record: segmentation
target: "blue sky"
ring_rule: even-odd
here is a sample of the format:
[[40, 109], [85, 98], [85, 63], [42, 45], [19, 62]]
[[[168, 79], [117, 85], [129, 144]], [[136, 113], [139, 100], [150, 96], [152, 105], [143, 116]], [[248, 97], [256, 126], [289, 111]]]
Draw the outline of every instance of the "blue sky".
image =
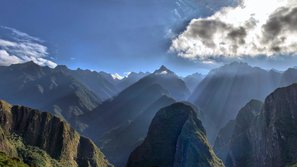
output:
[[222, 6], [232, 5], [230, 1], [210, 0], [152, 0], [148, 1], [142, 0], [41, 0], [1, 0], [0, 15], [0, 25], [13, 28], [21, 32], [25, 32], [31, 36], [36, 37], [42, 40], [42, 45], [47, 47], [48, 56], [50, 60], [58, 64], [64, 64], [72, 68], [86, 68], [95, 70], [122, 73], [132, 71], [151, 71], [164, 64], [182, 74], [202, 70], [204, 66], [193, 62], [183, 58], [178, 57], [174, 54], [166, 54], [171, 44], [171, 38], [183, 31], [190, 20], [196, 17], [205, 17], [210, 15], [216, 11]]
[[283, 70], [289, 67], [296, 66], [297, 60], [297, 33], [296, 29], [297, 19], [297, 2], [293, 0], [165, 0], [71, 0], [0, 0], [0, 65], [8, 65], [12, 63], [19, 63], [32, 60], [41, 65], [53, 66], [57, 64], [63, 64], [73, 69], [80, 68], [121, 74], [133, 71], [153, 71], [161, 65], [165, 65], [179, 74], [184, 75], [196, 72], [206, 73], [210, 69], [234, 61], [241, 61], [268, 69], [274, 68], [279, 70]]

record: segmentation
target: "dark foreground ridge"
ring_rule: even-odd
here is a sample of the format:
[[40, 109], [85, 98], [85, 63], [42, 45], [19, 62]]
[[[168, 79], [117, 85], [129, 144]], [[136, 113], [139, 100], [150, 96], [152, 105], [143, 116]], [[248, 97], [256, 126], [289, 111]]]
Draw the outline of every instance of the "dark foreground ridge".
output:
[[151, 124], [146, 138], [144, 142], [131, 153], [127, 166], [128, 167], [152, 166], [169, 167], [195, 167], [193, 166], [205, 167], [224, 166], [221, 160], [217, 158], [212, 149], [209, 145], [206, 136], [205, 131], [200, 120], [198, 120], [195, 112], [190, 106], [183, 103], [175, 103], [160, 110], [154, 118]]
[[100, 151], [90, 139], [81, 136], [65, 122], [59, 118], [51, 115], [52, 114], [21, 106], [13, 106], [4, 101], [0, 101], [0, 150], [6, 155], [10, 157], [16, 157], [31, 166], [41, 167], [46, 166], [63, 166], [74, 167], [78, 166], [87, 167], [105, 167], [110, 166], [108, 162]]
[[[297, 141], [297, 83], [290, 86], [281, 88], [280, 88], [275, 91], [266, 98], [263, 107], [259, 108], [260, 105], [249, 105], [249, 104], [240, 111], [235, 121], [235, 125], [233, 133], [231, 137], [224, 140], [219, 143], [230, 143], [229, 147], [224, 150], [228, 154], [225, 160], [226, 166], [235, 167], [270, 167], [297, 166], [297, 149], [296, 151]], [[260, 109], [259, 113], [255, 112]]]

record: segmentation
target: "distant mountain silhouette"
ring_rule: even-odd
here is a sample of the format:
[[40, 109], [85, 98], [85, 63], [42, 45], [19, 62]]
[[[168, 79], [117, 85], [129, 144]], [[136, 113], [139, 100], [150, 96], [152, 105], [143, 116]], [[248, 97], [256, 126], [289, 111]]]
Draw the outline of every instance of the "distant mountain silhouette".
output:
[[0, 86], [0, 98], [7, 100], [15, 104], [19, 104], [29, 106], [51, 112], [70, 122], [74, 120], [73, 118], [90, 111], [97, 107], [102, 100], [99, 98], [92, 92], [88, 89], [80, 82], [59, 68], [57, 69], [53, 69], [46, 67], [42, 67], [32, 62], [28, 62], [28, 63], [12, 65], [7, 67], [1, 67], [0, 70], [1, 79]]
[[197, 73], [195, 73], [190, 75], [189, 75], [181, 79], [183, 79], [183, 80], [186, 84], [190, 91], [193, 92], [198, 85], [203, 79], [205, 76], [201, 74]]
[[120, 91], [116, 86], [116, 82], [120, 82], [112, 79], [108, 79], [108, 75], [112, 78], [110, 74], [101, 72], [99, 73], [94, 71], [78, 69], [76, 70], [71, 70], [67, 68], [68, 67], [62, 65], [58, 65], [54, 70], [59, 71], [63, 73], [72, 77], [82, 84], [88, 89], [91, 91], [99, 98], [103, 101], [113, 97], [113, 96], [117, 95]]
[[139, 80], [144, 77], [150, 74], [151, 73], [146, 72], [146, 73], [141, 72], [137, 73], [135, 72], [131, 72], [128, 76], [119, 81], [116, 85], [118, 89], [122, 91], [123, 90], [127, 88], [138, 81]]

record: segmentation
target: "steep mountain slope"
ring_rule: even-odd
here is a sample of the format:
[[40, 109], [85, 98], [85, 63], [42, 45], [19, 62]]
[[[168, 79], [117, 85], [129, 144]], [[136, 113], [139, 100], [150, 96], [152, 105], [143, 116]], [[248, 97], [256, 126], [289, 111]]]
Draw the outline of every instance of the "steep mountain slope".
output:
[[143, 85], [154, 84], [152, 83], [157, 83], [169, 92], [170, 97], [171, 97], [177, 100], [183, 100], [187, 99], [190, 94], [190, 92], [185, 83], [182, 79], [181, 79], [173, 72], [164, 66], [161, 66], [160, 68], [153, 73], [142, 79], [140, 81]]
[[208, 136], [211, 143], [213, 143], [217, 134], [219, 129], [223, 127], [228, 121], [234, 119], [238, 112], [240, 108], [252, 99], [256, 99], [263, 100], [266, 96], [280, 85], [281, 73], [273, 71], [268, 71], [261, 69], [257, 67], [252, 67], [245, 63], [239, 63], [235, 62], [211, 71], [201, 82], [197, 88], [193, 93], [189, 99], [191, 102], [201, 108], [205, 119], [203, 121], [208, 133]]
[[226, 161], [226, 166], [255, 167], [268, 167], [275, 166], [273, 167], [293, 166], [297, 161], [297, 152], [296, 148], [297, 142], [297, 123], [296, 119], [297, 115], [297, 84], [294, 84], [287, 87], [280, 88], [275, 91], [266, 98], [263, 106], [261, 109], [260, 113], [255, 112], [255, 108], [260, 109], [259, 107], [253, 107], [239, 113], [236, 119], [236, 123], [233, 135], [232, 135], [229, 149], [227, 150], [228, 154]]
[[[144, 87], [136, 83], [136, 84], [122, 92], [117, 96], [110, 101], [106, 101], [101, 105], [94, 111], [90, 113], [84, 115], [80, 120], [89, 126], [83, 133], [93, 139], [96, 143], [98, 145], [107, 152], [107, 157], [112, 160], [110, 161], [117, 166], [121, 165], [127, 160], [123, 157], [126, 157], [129, 155], [128, 149], [134, 149], [132, 147], [137, 143], [137, 139], [132, 139], [127, 145], [119, 139], [116, 135], [120, 132], [125, 130], [129, 124], [148, 109], [152, 104], [163, 96], [168, 95], [168, 91], [167, 91], [157, 84], [149, 85], [148, 87]], [[125, 146], [128, 146], [127, 150], [123, 150]], [[131, 138], [134, 136], [127, 136], [127, 138]], [[116, 137], [114, 141], [112, 136]], [[118, 153], [116, 149], [120, 149]], [[129, 132], [133, 134], [135, 132]], [[124, 153], [120, 155], [119, 153]]]
[[[117, 96], [110, 100], [105, 102], [97, 107], [95, 110], [81, 117], [81, 119], [88, 127], [84, 134], [96, 140], [94, 141], [106, 151], [107, 155], [115, 165], [124, 165], [126, 160], [125, 157], [129, 157], [128, 156], [137, 143], [139, 138], [146, 137], [141, 133], [137, 132], [140, 131], [146, 132], [147, 128], [155, 113], [162, 107], [169, 104], [174, 100], [170, 98], [179, 99], [184, 99], [190, 93], [184, 82], [180, 79], [171, 71], [164, 66], [162, 67], [151, 74], [143, 78], [123, 91]], [[122, 141], [117, 139], [118, 135], [130, 141], [125, 145], [123, 145]], [[139, 129], [131, 127], [136, 123]], [[122, 131], [126, 132], [132, 136], [129, 136], [121, 132]], [[124, 154], [119, 154], [120, 151]]]
[[215, 141], [213, 148], [216, 154], [219, 158], [225, 162], [227, 157], [229, 148], [230, 148], [231, 138], [233, 134], [236, 121], [235, 120], [231, 120], [222, 128], [220, 130]]
[[[82, 117], [85, 122], [92, 126], [92, 123], [97, 124], [92, 127], [98, 127], [96, 126], [102, 123], [103, 124], [104, 120], [109, 120], [107, 124], [100, 126], [100, 129], [96, 128], [95, 130], [98, 138], [98, 134], [101, 134], [107, 130], [114, 128], [120, 125], [129, 121], [133, 120], [153, 103], [164, 95], [178, 99], [185, 98], [189, 92], [183, 81], [178, 78], [175, 74], [163, 66], [158, 70], [153, 73], [143, 78], [120, 93], [119, 95], [97, 107], [94, 111]], [[89, 134], [93, 135], [93, 132]], [[93, 130], [90, 128], [91, 132]]]
[[103, 136], [100, 140], [102, 150], [109, 159], [114, 164], [120, 167], [126, 164], [130, 153], [134, 150], [139, 143], [142, 142], [146, 135], [150, 124], [153, 118], [159, 109], [174, 103], [175, 101], [171, 98], [164, 95], [156, 101], [150, 105], [147, 109], [138, 115], [134, 120], [130, 121], [123, 125], [119, 127], [112, 130]]
[[[217, 155], [225, 162], [227, 157], [228, 151], [230, 148], [239, 147], [247, 147], [249, 144], [247, 140], [248, 140], [247, 132], [249, 127], [250, 127], [253, 120], [261, 111], [263, 106], [263, 102], [256, 100], [252, 100], [246, 104], [239, 112], [235, 120], [230, 121], [225, 127], [221, 129], [215, 143], [214, 149]], [[237, 149], [234, 153], [238, 157], [243, 158], [247, 156], [248, 156], [250, 150], [246, 149]], [[245, 162], [241, 163], [243, 164], [238, 164], [239, 166], [243, 166], [247, 163]]]
[[154, 118], [151, 124], [146, 138], [143, 143], [134, 150], [131, 154], [126, 167], [151, 166], [174, 167], [209, 166], [223, 166], [222, 162], [218, 159], [209, 145], [206, 138], [205, 131], [199, 119], [197, 119], [195, 111], [189, 106], [182, 103], [176, 103], [160, 110]]
[[28, 167], [30, 166], [26, 164], [17, 158], [13, 157], [12, 159], [12, 157], [8, 157], [5, 153], [1, 152], [0, 153], [0, 166], [3, 167]]
[[150, 74], [151, 73], [145, 72], [147, 73], [141, 72], [137, 73], [135, 72], [131, 72], [128, 76], [119, 81], [118, 82], [116, 85], [118, 89], [122, 91], [123, 90], [127, 88], [132, 85], [138, 81], [142, 78]]
[[77, 116], [90, 111], [97, 107], [101, 100], [94, 94], [90, 91], [82, 84], [72, 77], [58, 69], [57, 70], [39, 66], [29, 61], [28, 63], [12, 65], [8, 67], [1, 67], [0, 70], [1, 79], [0, 86], [0, 98], [10, 101], [15, 104], [25, 105], [51, 112], [59, 116], [64, 118], [70, 122]]
[[31, 166], [43, 167], [44, 166], [80, 166], [99, 167], [110, 166], [104, 156], [91, 140], [81, 136], [65, 122], [58, 118], [48, 113], [42, 112], [29, 108], [21, 106], [13, 106], [3, 101], [0, 101], [0, 130], [1, 134], [0, 141], [0, 149], [6, 154], [13, 157], [18, 157]]
[[101, 136], [108, 131], [121, 125], [133, 120], [141, 113], [151, 105], [151, 104], [162, 96], [168, 94], [167, 91], [157, 84], [154, 84], [147, 87], [143, 87], [142, 85], [137, 85], [133, 88], [130, 87], [122, 92], [117, 96], [109, 101], [105, 101], [104, 103], [100, 105], [93, 111], [84, 115], [79, 119], [86, 123], [89, 127], [84, 133], [89, 136], [93, 138], [97, 138]]

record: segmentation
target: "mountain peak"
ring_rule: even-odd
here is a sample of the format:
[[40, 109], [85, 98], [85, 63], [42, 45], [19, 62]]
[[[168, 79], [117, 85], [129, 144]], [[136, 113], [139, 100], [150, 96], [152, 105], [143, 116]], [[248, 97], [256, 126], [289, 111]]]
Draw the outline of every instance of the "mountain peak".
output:
[[127, 165], [127, 167], [150, 166], [157, 166], [168, 167], [177, 166], [181, 167], [190, 166], [213, 166], [222, 167], [223, 165], [214, 153], [207, 140], [204, 128], [201, 123], [192, 107], [184, 103], [175, 103], [159, 110], [151, 122], [147, 136], [142, 144], [137, 147], [130, 155]]
[[43, 68], [43, 67], [39, 65], [32, 61], [29, 61], [24, 63], [14, 64], [13, 64], [8, 67], [19, 69], [25, 70], [26, 69], [39, 69]]
[[239, 62], [235, 61], [228, 64], [226, 64], [218, 68], [214, 69], [210, 71], [210, 74], [220, 73], [227, 74], [247, 74], [253, 72], [262, 72], [267, 71], [258, 67], [255, 67], [251, 66], [247, 63], [243, 62]]
[[154, 74], [158, 74], [161, 75], [159, 74], [163, 75], [170, 74], [174, 74], [174, 72], [173, 72], [166, 67], [167, 66], [162, 65], [158, 70], [154, 71]]
[[65, 65], [57, 65], [55, 68], [55, 70], [59, 70], [64, 71], [65, 70], [69, 70], [67, 66]]

